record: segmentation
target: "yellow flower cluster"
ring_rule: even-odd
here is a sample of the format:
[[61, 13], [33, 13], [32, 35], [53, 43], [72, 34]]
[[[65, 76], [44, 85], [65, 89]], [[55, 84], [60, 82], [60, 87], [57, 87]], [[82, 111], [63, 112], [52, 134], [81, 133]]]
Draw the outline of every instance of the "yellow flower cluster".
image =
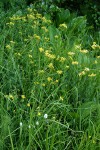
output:
[[100, 49], [100, 47], [97, 43], [96, 45], [96, 42], [93, 42], [93, 45], [91, 46], [94, 51], [96, 48]]
[[35, 81], [34, 83], [35, 85], [39, 85], [39, 82]]
[[73, 52], [67, 52], [69, 53], [67, 54], [72, 56], [76, 54]]
[[79, 76], [87, 75], [85, 74], [90, 71], [90, 69], [86, 67], [85, 68], [81, 73], [80, 71]]
[[86, 67], [85, 67], [84, 71], [88, 72], [89, 70], [90, 72], [90, 69]]
[[75, 49], [81, 50], [81, 44], [77, 45], [75, 45]]
[[34, 34], [34, 38], [37, 40], [40, 40], [40, 36], [39, 36], [36, 34]]
[[51, 24], [51, 20], [49, 20], [44, 17], [41, 18], [44, 23]]
[[14, 41], [10, 41], [11, 44], [15, 44], [15, 42]]
[[[90, 69], [86, 67], [85, 68], [81, 73], [80, 71], [79, 75], [80, 77], [86, 75], [87, 72], [90, 72]], [[90, 74], [88, 74], [88, 77], [95, 77], [97, 75], [93, 73]]]
[[61, 95], [59, 99], [59, 100], [63, 101], [64, 99]]
[[47, 66], [51, 69], [54, 69], [53, 63], [51, 63]]
[[78, 61], [74, 61], [73, 60], [72, 65], [78, 65], [79, 64]]
[[97, 75], [93, 73], [88, 75], [90, 77], [95, 77]]
[[52, 80], [51, 76], [50, 78], [49, 76], [47, 79], [48, 82], [51, 82]]
[[24, 99], [26, 98], [25, 95], [21, 95], [21, 98]]
[[32, 55], [29, 54], [28, 57], [31, 58], [32, 58]]
[[27, 17], [28, 19], [35, 20], [35, 16], [32, 14], [28, 14]]
[[40, 74], [42, 74], [46, 71], [42, 70], [39, 70], [38, 73]]
[[57, 39], [60, 37], [57, 35], [54, 36], [56, 40]]
[[9, 94], [8, 97], [13, 100], [14, 100], [14, 96], [11, 94]]
[[40, 52], [43, 52], [44, 50], [41, 46], [39, 49]]
[[15, 53], [15, 55], [20, 57], [21, 56], [23, 55], [20, 53]]
[[46, 37], [44, 38], [47, 43], [48, 41], [49, 43], [50, 39]]
[[82, 49], [84, 50], [80, 50], [80, 52], [85, 54], [88, 53], [88, 50]]
[[61, 29], [67, 29], [67, 25], [64, 23], [62, 24], [60, 24], [59, 27]]
[[10, 45], [6, 45], [7, 50], [8, 49], [11, 49], [11, 46]]
[[65, 63], [66, 59], [67, 58], [58, 56], [57, 57], [56, 61], [57, 59], [58, 61], [63, 63], [64, 61]]
[[81, 76], [85, 75], [85, 71], [83, 71], [79, 73], [79, 76]]
[[30, 107], [30, 103], [27, 103], [27, 107]]
[[55, 59], [57, 57], [53, 54], [50, 54], [48, 51], [48, 49], [45, 53], [45, 56], [51, 59]]
[[46, 32], [48, 32], [48, 29], [44, 26], [42, 26], [41, 29], [42, 29]]
[[58, 70], [57, 73], [58, 74], [60, 75], [64, 72], [62, 70]]

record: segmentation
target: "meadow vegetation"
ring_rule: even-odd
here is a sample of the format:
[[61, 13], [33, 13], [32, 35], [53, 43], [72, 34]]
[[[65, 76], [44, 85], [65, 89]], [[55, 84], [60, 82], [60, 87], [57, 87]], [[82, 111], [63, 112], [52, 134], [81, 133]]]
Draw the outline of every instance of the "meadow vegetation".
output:
[[32, 6], [21, 9], [15, 11], [9, 10], [5, 13], [1, 8], [0, 21], [1, 19], [0, 30], [1, 35], [0, 38], [0, 136], [0, 150], [100, 150], [100, 58], [99, 31], [94, 37], [90, 30], [87, 26], [87, 22], [86, 17], [73, 14], [67, 9], [62, 13], [67, 15], [64, 23], [60, 16], [62, 12], [58, 14], [58, 18], [59, 22], [56, 26], [51, 17], [50, 14], [41, 14]]

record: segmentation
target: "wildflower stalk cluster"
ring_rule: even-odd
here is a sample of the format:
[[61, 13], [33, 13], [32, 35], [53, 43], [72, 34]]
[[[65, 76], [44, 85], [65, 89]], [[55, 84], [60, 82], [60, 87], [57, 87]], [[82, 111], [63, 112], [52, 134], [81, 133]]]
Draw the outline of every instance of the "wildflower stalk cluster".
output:
[[[48, 15], [42, 15], [32, 8], [28, 7], [23, 13], [10, 16], [5, 25], [4, 30], [4, 34], [1, 41], [2, 41], [1, 52], [0, 69], [1, 67], [1, 81], [0, 85], [1, 91], [1, 106], [2, 111], [1, 122], [2, 134], [1, 149], [5, 149], [14, 147], [16, 149], [59, 149], [72, 149], [77, 146], [81, 149], [86, 146], [89, 149], [96, 147], [96, 143], [100, 143], [99, 136], [99, 124], [100, 118], [98, 117], [99, 107], [99, 66], [100, 58], [99, 53], [100, 47], [98, 42], [89, 43], [90, 47], [88, 49], [83, 42], [83, 38], [79, 32], [76, 33], [80, 36], [75, 36], [76, 29], [78, 31], [77, 25], [75, 25], [75, 19], [72, 24], [63, 22], [59, 27], [55, 27], [52, 21]], [[94, 120], [98, 120], [96, 124]], [[8, 125], [10, 129], [8, 133]], [[96, 126], [98, 127], [96, 131]], [[3, 141], [4, 145], [2, 145]]]

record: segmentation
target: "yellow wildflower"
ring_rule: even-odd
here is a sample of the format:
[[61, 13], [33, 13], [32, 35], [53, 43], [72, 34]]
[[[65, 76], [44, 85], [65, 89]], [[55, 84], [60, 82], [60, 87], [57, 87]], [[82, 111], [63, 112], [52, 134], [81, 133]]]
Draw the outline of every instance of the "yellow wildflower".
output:
[[88, 75], [90, 77], [95, 77], [97, 75], [93, 73]]
[[51, 118], [54, 120], [57, 118], [54, 116]]
[[15, 23], [11, 22], [8, 24], [13, 26], [14, 24]]
[[32, 12], [32, 8], [27, 7], [29, 8], [26, 9], [30, 12]]
[[51, 23], [51, 20], [49, 20], [44, 17], [41, 18], [44, 23], [49, 23], [47, 24]]
[[57, 57], [53, 54], [50, 54], [47, 50], [45, 53], [45, 57], [46, 56], [51, 59], [55, 59]]
[[40, 83], [38, 82], [34, 82], [35, 85], [38, 85]]
[[92, 144], [96, 144], [96, 141], [95, 140], [91, 141], [94, 143]]
[[91, 137], [92, 136], [89, 136], [89, 140]]
[[100, 48], [100, 47], [97, 43], [96, 45], [96, 42], [93, 42], [93, 45], [91, 46], [93, 50], [94, 49], [95, 51], [96, 48]]
[[29, 54], [28, 57], [31, 58], [32, 58], [32, 55]]
[[45, 83], [42, 83], [42, 86], [45, 87]]
[[62, 70], [58, 70], [57, 73], [58, 75], [59, 73], [59, 75], [63, 73], [63, 71]]
[[38, 112], [38, 116], [41, 116], [41, 114], [42, 113]]
[[25, 17], [21, 17], [21, 18], [24, 22], [27, 21]]
[[7, 50], [8, 49], [11, 49], [11, 46], [10, 45], [6, 45]]
[[39, 74], [43, 74], [44, 72], [44, 70], [39, 70], [38, 72]]
[[73, 60], [72, 65], [78, 65], [78, 61], [74, 61]]
[[53, 80], [51, 79], [53, 78], [49, 77], [47, 79], [49, 82]]
[[35, 34], [34, 33], [34, 37], [36, 40], [40, 40], [40, 36], [39, 36]]
[[60, 37], [57, 35], [54, 36], [56, 40], [57, 39]]
[[96, 43], [94, 41], [92, 47], [91, 45], [92, 49], [94, 49], [96, 48]]
[[49, 51], [48, 50], [45, 52], [45, 56], [49, 57], [50, 55]]
[[60, 57], [60, 60], [58, 61], [63, 62], [67, 59], [64, 57]]
[[36, 14], [36, 18], [41, 19], [42, 17], [42, 15], [38, 13]]
[[43, 52], [44, 50], [41, 46], [39, 49], [40, 52]]
[[14, 41], [10, 41], [11, 44], [15, 44], [15, 42]]
[[57, 57], [53, 54], [51, 54], [50, 57], [51, 59], [55, 59]]
[[67, 64], [65, 68], [69, 69], [69, 66]]
[[79, 45], [75, 45], [75, 49], [81, 49], [81, 44]]
[[44, 26], [42, 26], [41, 29], [42, 29], [46, 32], [48, 32], [48, 29]]
[[67, 54], [72, 56], [76, 54], [73, 52], [67, 52], [69, 53]]
[[45, 22], [47, 22], [47, 19], [44, 17], [42, 17], [42, 21]]
[[30, 103], [27, 103], [27, 107], [30, 107]]
[[21, 56], [21, 53], [17, 53], [16, 52], [17, 56]]
[[81, 76], [85, 75], [85, 71], [83, 71], [79, 73], [79, 76]]
[[63, 97], [61, 95], [59, 99], [62, 101], [63, 101]]
[[24, 99], [26, 98], [25, 95], [21, 95], [21, 98]]
[[53, 63], [51, 63], [47, 66], [51, 69], [54, 69]]
[[81, 53], [86, 53], [84, 54], [88, 53], [88, 50], [87, 50], [83, 49], [85, 50], [80, 50]]
[[13, 100], [14, 99], [13, 95], [9, 94], [9, 98]]
[[84, 71], [88, 72], [89, 70], [90, 72], [90, 69], [85, 67]]
[[62, 24], [61, 25], [60, 23], [59, 28], [63, 29], [67, 29], [67, 25], [64, 23]]
[[27, 18], [33, 20], [35, 19], [34, 15], [30, 14], [29, 15], [28, 13]]
[[96, 42], [93, 42], [93, 45], [96, 45]]
[[58, 83], [59, 81], [60, 80], [55, 80], [55, 83]]
[[96, 59], [94, 62], [94, 64], [97, 64], [98, 63]]
[[46, 37], [44, 38], [47, 42], [50, 41], [50, 39]]

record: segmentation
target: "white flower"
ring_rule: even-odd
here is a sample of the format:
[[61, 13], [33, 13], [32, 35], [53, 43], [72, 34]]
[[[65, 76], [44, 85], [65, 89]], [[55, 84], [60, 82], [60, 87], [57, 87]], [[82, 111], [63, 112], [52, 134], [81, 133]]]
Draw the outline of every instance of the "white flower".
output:
[[31, 127], [29, 124], [28, 128], [30, 129]]
[[39, 123], [40, 122], [36, 121], [36, 125], [39, 125]]
[[48, 115], [46, 114], [44, 114], [44, 118], [47, 119], [48, 117]]
[[22, 127], [22, 122], [20, 122], [20, 127]]

